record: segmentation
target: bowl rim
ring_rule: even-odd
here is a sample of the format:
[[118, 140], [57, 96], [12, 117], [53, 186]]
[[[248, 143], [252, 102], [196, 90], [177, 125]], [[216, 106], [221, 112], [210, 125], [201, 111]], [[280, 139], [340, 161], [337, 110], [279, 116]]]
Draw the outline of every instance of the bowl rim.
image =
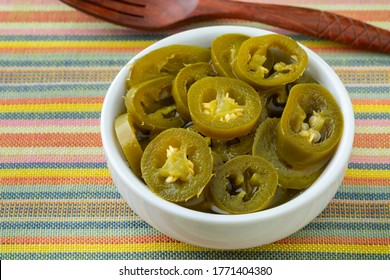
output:
[[343, 133], [337, 148], [336, 152], [319, 178], [308, 188], [298, 196], [287, 202], [273, 208], [251, 213], [244, 214], [226, 215], [202, 212], [190, 209], [165, 200], [156, 195], [132, 172], [118, 150], [113, 148], [116, 140], [113, 131], [113, 124], [114, 120], [107, 117], [109, 111], [113, 104], [118, 93], [114, 92], [114, 88], [116, 84], [122, 81], [122, 77], [128, 73], [129, 67], [134, 61], [152, 50], [173, 43], [168, 43], [174, 39], [191, 37], [195, 34], [215, 33], [217, 35], [227, 33], [237, 33], [257, 35], [273, 34], [275, 32], [253, 27], [230, 25], [219, 25], [192, 29], [177, 33], [160, 40], [146, 48], [133, 57], [120, 71], [111, 83], [104, 100], [101, 113], [100, 129], [103, 147], [105, 154], [107, 160], [116, 171], [123, 181], [128, 182], [127, 186], [140, 197], [149, 203], [167, 213], [197, 222], [213, 224], [234, 224], [238, 225], [261, 220], [275, 219], [275, 217], [287, 214], [297, 208], [307, 207], [320, 196], [323, 195], [327, 187], [340, 169], [348, 164], [354, 137], [354, 115], [351, 101], [345, 87], [338, 76], [330, 66], [318, 55], [305, 46], [300, 43], [299, 44], [307, 53], [309, 57], [309, 65], [321, 65], [322, 69], [336, 85], [338, 89], [338, 103], [343, 114], [344, 120], [344, 124]]

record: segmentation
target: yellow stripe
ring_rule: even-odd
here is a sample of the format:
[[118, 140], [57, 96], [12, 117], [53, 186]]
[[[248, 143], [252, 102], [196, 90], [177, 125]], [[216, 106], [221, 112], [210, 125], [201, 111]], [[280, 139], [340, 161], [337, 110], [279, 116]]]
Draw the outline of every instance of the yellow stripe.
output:
[[102, 108], [102, 103], [94, 103], [90, 104], [86, 103], [79, 104], [75, 104], [27, 104], [5, 105], [0, 105], [0, 111], [3, 112], [42, 112], [40, 113], [49, 112], [100, 112]]
[[0, 169], [0, 177], [8, 178], [12, 177], [16, 178], [17, 177], [105, 177], [110, 176], [108, 169], [89, 169], [85, 168], [73, 169], [60, 169], [52, 168], [54, 169], [44, 168], [33, 168], [31, 169]]
[[377, 134], [381, 133], [390, 134], [390, 126], [359, 126], [355, 127], [355, 133], [370, 134]]
[[346, 174], [347, 177], [367, 178], [390, 178], [390, 170], [372, 170], [352, 169], [347, 169]]
[[[0, 251], [4, 253], [31, 253], [36, 252], [40, 253], [59, 252], [88, 252], [92, 253], [103, 252], [109, 253], [122, 252], [133, 252], [170, 251], [210, 251], [208, 249], [181, 243], [173, 243], [169, 244], [165, 243], [148, 243], [146, 244], [32, 244], [0, 245]], [[248, 250], [249, 251], [257, 251], [302, 252], [347, 253], [380, 254], [390, 253], [390, 247], [381, 245], [355, 245], [333, 244], [271, 244]]]
[[365, 112], [375, 113], [376, 112], [390, 112], [390, 105], [383, 105], [377, 104], [379, 105], [353, 105], [353, 108], [354, 112], [358, 113]]
[[138, 47], [142, 48], [147, 46], [155, 42], [155, 40], [151, 40], [145, 41], [141, 40], [137, 41], [117, 41], [113, 42], [107, 41], [16, 41], [0, 42], [0, 48], [62, 48], [131, 48]]

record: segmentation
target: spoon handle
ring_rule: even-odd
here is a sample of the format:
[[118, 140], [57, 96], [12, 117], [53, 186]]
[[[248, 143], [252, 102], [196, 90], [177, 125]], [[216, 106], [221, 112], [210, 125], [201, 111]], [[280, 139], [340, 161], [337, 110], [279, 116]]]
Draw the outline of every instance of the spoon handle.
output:
[[279, 11], [283, 11], [283, 15], [279, 16], [284, 28], [304, 34], [314, 36], [319, 38], [331, 40], [342, 44], [349, 45], [353, 47], [370, 49], [386, 53], [390, 53], [390, 32], [388, 31], [357, 20], [330, 12], [306, 8], [299, 8], [284, 6]]
[[334, 41], [343, 44], [385, 53], [390, 53], [390, 31], [379, 28], [355, 19], [329, 12], [309, 8], [270, 4], [220, 0], [209, 1], [205, 0], [204, 4], [208, 3], [209, 11], [213, 10], [210, 15], [215, 17], [228, 16], [260, 22], [303, 34]]

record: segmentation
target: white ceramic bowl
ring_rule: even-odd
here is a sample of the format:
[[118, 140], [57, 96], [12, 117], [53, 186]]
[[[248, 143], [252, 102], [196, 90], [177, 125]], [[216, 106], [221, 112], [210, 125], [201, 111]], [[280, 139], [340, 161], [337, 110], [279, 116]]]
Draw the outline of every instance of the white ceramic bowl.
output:
[[217, 26], [195, 29], [176, 34], [159, 41], [144, 50], [134, 57], [119, 73], [111, 84], [104, 101], [101, 117], [101, 131], [103, 146], [109, 169], [114, 182], [122, 196], [137, 214], [149, 224], [172, 238], [191, 244], [204, 247], [219, 249], [239, 249], [253, 247], [273, 242], [288, 236], [305, 226], [317, 216], [327, 205], [334, 196], [344, 177], [352, 147], [354, 132], [354, 116], [351, 102], [345, 88], [337, 75], [321, 58], [310, 50], [303, 46], [309, 57], [308, 69], [317, 80], [326, 87], [333, 94], [343, 113], [345, 125], [342, 137], [336, 152], [324, 171], [314, 184], [301, 194], [289, 202], [271, 209], [255, 213], [236, 215], [224, 215], [204, 213], [188, 209], [166, 201], [153, 194], [149, 189], [129, 168], [122, 153], [114, 131], [114, 118], [125, 111], [123, 96], [126, 94], [125, 81], [129, 71], [129, 65], [136, 59], [155, 49], [172, 44], [183, 44], [209, 47], [213, 39], [219, 35], [227, 33], [239, 33], [254, 36], [264, 35], [271, 32], [255, 28], [232, 26]]

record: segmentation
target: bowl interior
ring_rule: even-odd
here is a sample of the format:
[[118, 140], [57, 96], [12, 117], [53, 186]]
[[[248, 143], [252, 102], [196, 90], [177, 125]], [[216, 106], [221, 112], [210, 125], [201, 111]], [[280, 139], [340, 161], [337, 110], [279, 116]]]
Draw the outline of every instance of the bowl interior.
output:
[[[288, 212], [295, 207], [315, 200], [324, 193], [336, 174], [344, 173], [352, 147], [354, 131], [354, 116], [350, 99], [346, 90], [336, 73], [332, 70], [330, 66], [317, 55], [306, 47], [301, 45], [307, 53], [309, 57], [308, 72], [333, 94], [342, 111], [344, 118], [344, 131], [336, 152], [322, 174], [313, 185], [292, 200], [274, 208], [254, 213], [237, 215], [225, 215], [205, 213], [192, 210], [183, 207], [166, 201], [153, 194], [145, 184], [136, 176], [132, 172], [128, 166], [122, 153], [114, 131], [114, 121], [117, 116], [125, 111], [123, 97], [126, 93], [125, 81], [128, 74], [130, 65], [138, 58], [155, 49], [172, 44], [182, 44], [209, 47], [214, 38], [224, 33], [238, 33], [253, 36], [258, 36], [272, 33], [261, 29], [236, 26], [217, 26], [195, 29], [176, 34], [161, 40], [147, 48], [135, 56], [119, 73], [112, 83], [107, 93], [103, 106], [101, 118], [101, 134], [106, 157], [112, 168], [116, 170], [120, 177], [128, 183], [128, 188], [144, 200], [154, 204], [159, 208], [176, 215], [189, 217], [192, 219], [215, 224], [222, 223], [238, 223], [261, 219], [270, 219]], [[335, 192], [328, 195], [333, 197]]]

